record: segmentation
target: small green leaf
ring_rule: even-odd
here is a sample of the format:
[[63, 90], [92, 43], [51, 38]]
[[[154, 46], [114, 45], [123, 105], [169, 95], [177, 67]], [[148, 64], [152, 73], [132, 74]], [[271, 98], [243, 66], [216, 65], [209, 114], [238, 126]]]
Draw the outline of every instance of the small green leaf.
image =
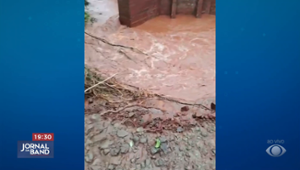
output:
[[156, 143], [155, 148], [159, 148], [161, 144], [161, 141], [158, 139], [156, 139]]

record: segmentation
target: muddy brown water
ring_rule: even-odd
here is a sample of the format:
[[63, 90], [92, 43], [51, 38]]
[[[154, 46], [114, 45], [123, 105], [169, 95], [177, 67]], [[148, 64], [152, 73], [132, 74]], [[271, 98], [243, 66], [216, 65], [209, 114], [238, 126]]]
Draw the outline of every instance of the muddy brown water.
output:
[[[197, 103], [207, 99], [215, 98], [215, 16], [205, 15], [200, 19], [195, 18], [192, 16], [177, 16], [176, 19], [171, 19], [167, 16], [160, 16], [149, 21], [135, 28], [127, 28], [119, 25], [116, 16], [109, 19], [106, 24], [86, 30], [91, 34], [100, 37], [104, 37], [109, 43], [125, 46], [130, 48], [115, 47], [97, 40], [86, 35], [86, 40], [85, 63], [102, 74], [109, 76], [117, 73], [116, 78], [122, 82], [133, 86], [148, 90], [153, 93], [159, 94], [176, 99], [193, 103]], [[128, 49], [133, 47], [135, 50]]]
[[[112, 17], [103, 25], [87, 30], [91, 34], [106, 39], [110, 44], [105, 43], [86, 36], [88, 44], [86, 44], [86, 63], [97, 71], [108, 76], [115, 73], [119, 74], [115, 77], [124, 83], [150, 91], [150, 92], [173, 98], [184, 103], [170, 101], [157, 98], [150, 98], [130, 104], [138, 105], [105, 117], [111, 119], [112, 121], [119, 120], [125, 125], [133, 127], [141, 127], [158, 130], [157, 123], [165, 129], [176, 131], [178, 126], [188, 129], [199, 122], [199, 117], [215, 117], [215, 113], [210, 111], [202, 107], [194, 106], [190, 104], [201, 104], [210, 109], [210, 103], [215, 103], [215, 30], [215, 16], [204, 15], [201, 19], [190, 16], [179, 15], [176, 19], [171, 19], [167, 16], [160, 16], [149, 21], [135, 28], [128, 28], [118, 25], [117, 17]], [[102, 113], [108, 111], [103, 107], [97, 107], [100, 102], [96, 102], [92, 105], [86, 105], [86, 111], [90, 113]], [[143, 53], [139, 52], [127, 48], [111, 46], [111, 44], [120, 45], [137, 49]], [[182, 107], [188, 107], [188, 110], [182, 112]], [[144, 126], [148, 122], [153, 122], [148, 127]], [[130, 121], [121, 121], [126, 119]]]

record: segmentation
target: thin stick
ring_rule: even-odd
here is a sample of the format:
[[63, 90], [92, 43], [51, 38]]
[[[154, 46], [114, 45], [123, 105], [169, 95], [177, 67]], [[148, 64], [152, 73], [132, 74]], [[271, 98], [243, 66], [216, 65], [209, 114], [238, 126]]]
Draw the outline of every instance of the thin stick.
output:
[[90, 87], [83, 92], [85, 93], [90, 90], [99, 85], [102, 84], [108, 80], [112, 78], [116, 75], [117, 75], [117, 73], [115, 74], [100, 82]]

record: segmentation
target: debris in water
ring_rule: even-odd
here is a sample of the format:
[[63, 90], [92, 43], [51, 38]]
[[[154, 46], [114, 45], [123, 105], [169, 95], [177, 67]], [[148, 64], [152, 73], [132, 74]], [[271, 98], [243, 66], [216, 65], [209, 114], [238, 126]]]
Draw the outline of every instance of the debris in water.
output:
[[212, 110], [216, 110], [216, 105], [213, 103], [211, 103], [211, 108]]
[[187, 106], [185, 106], [181, 108], [181, 112], [185, 112], [189, 110], [189, 107]]

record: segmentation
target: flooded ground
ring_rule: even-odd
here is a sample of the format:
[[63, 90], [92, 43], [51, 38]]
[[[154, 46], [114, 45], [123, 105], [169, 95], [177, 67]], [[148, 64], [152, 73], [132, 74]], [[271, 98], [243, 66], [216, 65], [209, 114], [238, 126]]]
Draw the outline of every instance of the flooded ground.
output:
[[[119, 98], [108, 101], [100, 99], [93, 99], [86, 102], [85, 130], [86, 134], [85, 150], [86, 154], [86, 169], [92, 170], [113, 169], [125, 170], [144, 169], [189, 169], [210, 170], [215, 169], [215, 16], [205, 15], [200, 19], [190, 16], [176, 16], [176, 20], [166, 16], [160, 16], [134, 28], [128, 28], [120, 25], [118, 19], [116, 1], [102, 0], [90, 0], [91, 5], [89, 10], [94, 18], [94, 23], [87, 26], [85, 38], [85, 64], [102, 75], [109, 76], [115, 75], [114, 78], [123, 83], [146, 91], [154, 96], [137, 100], [122, 101], [121, 93]], [[159, 147], [155, 147], [157, 138], [162, 142]], [[110, 12], [107, 8], [113, 8]]]
[[[91, 66], [107, 76], [117, 73], [117, 78], [122, 82], [151, 91], [152, 93], [161, 94], [170, 97], [194, 103], [209, 98], [214, 98], [215, 94], [215, 16], [204, 16], [200, 19], [197, 19], [192, 16], [179, 16], [175, 19], [171, 19], [166, 16], [161, 16], [151, 20], [140, 26], [132, 29], [121, 27], [115, 32], [104, 38], [109, 42], [120, 46], [113, 46], [106, 43], [100, 42], [88, 36], [86, 38], [86, 42], [90, 43], [86, 47], [86, 64]], [[88, 32], [93, 35], [99, 35], [100, 30], [95, 29]], [[126, 49], [119, 45], [128, 47]], [[102, 29], [107, 29], [107, 26]]]

